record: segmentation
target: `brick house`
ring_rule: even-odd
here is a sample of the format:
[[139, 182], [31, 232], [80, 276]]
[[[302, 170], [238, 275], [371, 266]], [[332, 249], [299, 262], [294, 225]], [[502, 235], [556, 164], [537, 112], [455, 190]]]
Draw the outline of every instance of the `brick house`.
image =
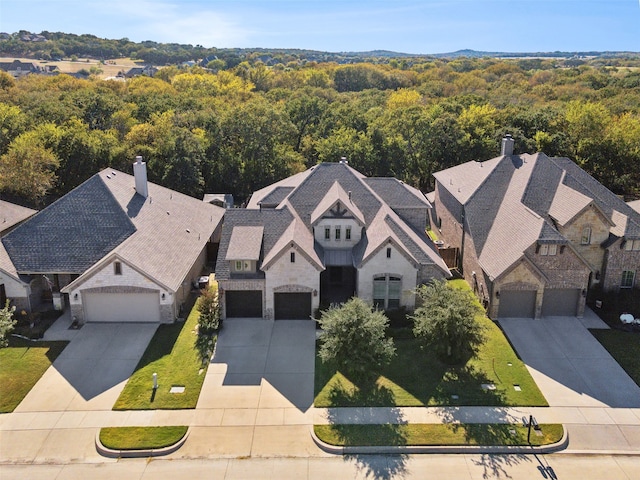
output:
[[636, 274], [640, 271], [640, 214], [567, 158], [550, 158], [542, 153], [513, 155], [513, 138], [508, 136], [503, 139], [501, 156], [484, 162], [469, 162], [435, 173], [436, 184], [432, 217], [447, 245], [458, 250], [458, 268], [484, 302], [492, 318], [506, 317], [583, 316], [588, 288], [598, 285], [607, 291], [640, 287]]
[[140, 322], [169, 323], [179, 316], [181, 308], [207, 261], [208, 245], [219, 240], [224, 209], [201, 201], [147, 181], [146, 165], [138, 156], [132, 176], [110, 168], [103, 170], [2, 237], [0, 248], [0, 278], [7, 278], [7, 297], [19, 308], [29, 311], [70, 308], [71, 314], [79, 322]]
[[255, 192], [244, 209], [231, 209], [226, 211], [215, 275], [219, 282], [223, 317], [256, 317], [274, 319], [308, 319], [321, 304], [341, 303], [355, 295], [382, 309], [413, 308], [415, 304], [414, 287], [432, 279], [450, 277], [449, 270], [425, 232], [430, 204], [421, 192], [393, 178], [367, 178], [343, 162], [320, 164]]

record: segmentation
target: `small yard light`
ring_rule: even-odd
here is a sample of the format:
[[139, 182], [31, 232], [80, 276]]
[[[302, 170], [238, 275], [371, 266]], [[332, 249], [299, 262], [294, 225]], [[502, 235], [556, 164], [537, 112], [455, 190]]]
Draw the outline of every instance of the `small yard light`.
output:
[[157, 375], [157, 373], [153, 373], [152, 378], [153, 376], [153, 390], [157, 390], [158, 386]]

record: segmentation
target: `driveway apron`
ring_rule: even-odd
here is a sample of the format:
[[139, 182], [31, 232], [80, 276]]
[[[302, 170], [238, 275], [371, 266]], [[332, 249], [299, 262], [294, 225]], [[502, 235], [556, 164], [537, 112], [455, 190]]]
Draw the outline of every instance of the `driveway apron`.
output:
[[518, 353], [528, 368], [542, 392], [551, 406], [634, 408], [640, 407], [640, 388], [635, 383], [592, 335], [587, 328], [609, 328], [589, 310], [583, 319], [572, 317], [546, 317], [539, 319], [524, 319], [518, 318], [500, 319], [500, 324]]
[[78, 410], [110, 410], [139, 361], [158, 325], [135, 323], [114, 323], [112, 324], [86, 324], [77, 333], [69, 344], [15, 410], [17, 412], [26, 412]]

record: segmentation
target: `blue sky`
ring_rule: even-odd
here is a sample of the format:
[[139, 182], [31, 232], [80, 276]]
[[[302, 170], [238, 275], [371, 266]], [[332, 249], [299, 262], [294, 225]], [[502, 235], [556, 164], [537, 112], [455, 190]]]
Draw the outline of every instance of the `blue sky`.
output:
[[322, 1], [278, 0], [0, 0], [0, 31], [11, 32], [26, 30], [36, 33], [45, 30], [80, 34], [89, 33], [105, 38], [128, 38], [134, 41], [152, 40], [222, 48], [230, 47], [300, 48], [335, 52], [383, 49], [407, 53], [443, 53], [467, 48], [476, 50], [510, 52], [616, 50], [640, 51], [640, 0], [431, 0], [414, 1], [396, 0], [328, 0]]

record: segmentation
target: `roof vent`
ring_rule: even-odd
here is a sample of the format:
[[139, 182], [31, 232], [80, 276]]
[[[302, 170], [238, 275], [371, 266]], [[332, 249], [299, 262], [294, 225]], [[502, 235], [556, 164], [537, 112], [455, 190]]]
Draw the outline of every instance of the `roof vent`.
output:
[[341, 157], [340, 162], [338, 163], [343, 164], [347, 165], [348, 163], [347, 158], [345, 157]]
[[348, 197], [351, 202], [352, 199], [352, 191], [348, 191]]

